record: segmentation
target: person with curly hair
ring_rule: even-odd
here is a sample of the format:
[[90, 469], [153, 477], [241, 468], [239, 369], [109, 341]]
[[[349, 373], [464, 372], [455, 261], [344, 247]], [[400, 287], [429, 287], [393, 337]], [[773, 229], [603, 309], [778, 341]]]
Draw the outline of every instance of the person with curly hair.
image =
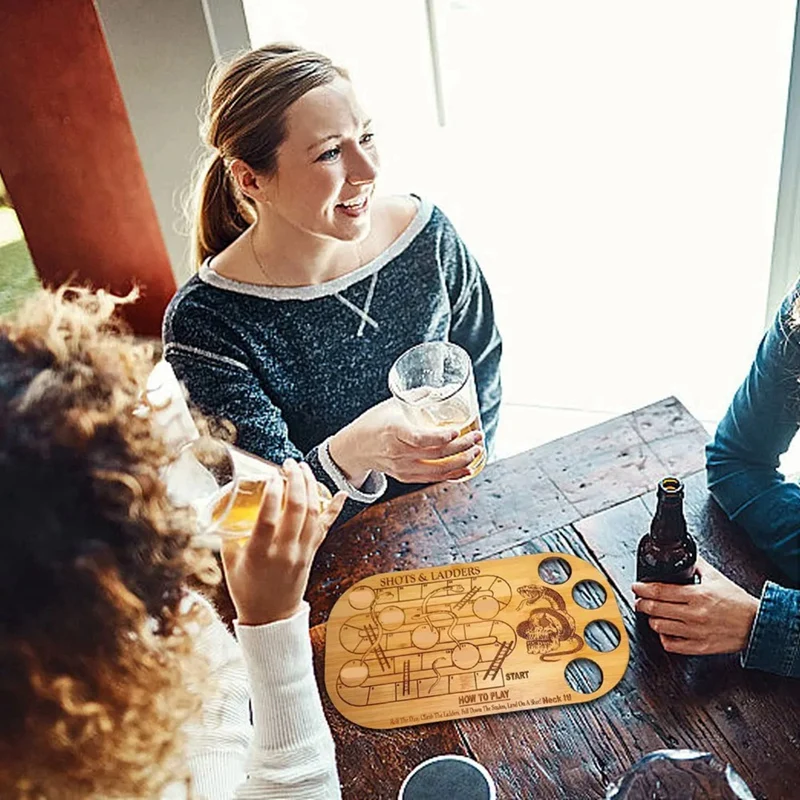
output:
[[223, 564], [236, 612], [237, 645], [206, 600], [186, 588], [190, 580], [211, 584], [220, 577], [211, 553], [189, 546], [193, 521], [188, 511], [171, 505], [161, 475], [173, 456], [146, 416], [136, 412], [153, 358], [151, 347], [134, 342], [114, 313], [121, 300], [101, 292], [64, 288], [37, 293], [13, 318], [0, 319], [0, 509], [3, 515], [0, 583], [0, 796], [11, 800], [116, 798], [336, 798], [340, 796], [333, 745], [312, 671], [307, 604], [302, 600], [313, 555], [346, 499], [340, 493], [322, 513], [316, 484], [308, 467], [289, 460], [284, 466], [285, 480], [276, 480], [267, 488], [251, 540], [224, 548]]
[[[795, 586], [800, 580], [800, 487], [779, 471], [780, 461], [800, 427], [800, 281], [784, 301], [771, 326], [764, 335], [751, 368], [706, 449], [707, 488], [732, 521], [736, 522]], [[701, 581], [698, 585], [680, 586], [652, 583], [634, 583], [637, 610], [650, 615], [650, 625], [659, 635], [666, 650], [691, 655], [739, 652], [742, 666], [800, 678], [800, 591], [766, 580], [758, 599], [702, 559], [697, 560]]]

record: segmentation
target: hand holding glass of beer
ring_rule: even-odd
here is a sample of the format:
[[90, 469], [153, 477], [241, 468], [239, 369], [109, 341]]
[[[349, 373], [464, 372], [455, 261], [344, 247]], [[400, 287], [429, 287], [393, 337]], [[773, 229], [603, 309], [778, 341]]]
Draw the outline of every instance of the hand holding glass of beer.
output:
[[[285, 490], [286, 476], [279, 466], [212, 437], [204, 436], [187, 443], [167, 470], [165, 478], [169, 496], [175, 504], [192, 507], [196, 513], [199, 535], [206, 544], [216, 546], [219, 540], [245, 540], [250, 536], [258, 518], [259, 510], [267, 488], [277, 481], [283, 485], [283, 506], [286, 502]], [[320, 513], [324, 513], [332, 501], [331, 493], [324, 484], [317, 483], [317, 490], [320, 500]]]
[[[466, 351], [453, 343], [441, 341], [430, 341], [410, 348], [396, 360], [389, 373], [389, 388], [410, 423], [421, 428], [457, 428], [460, 437], [472, 431], [482, 430], [478, 401], [471, 360]], [[483, 449], [468, 467], [470, 474], [451, 482], [461, 482], [477, 475], [485, 466], [487, 452]], [[456, 455], [440, 459], [436, 463], [457, 459]]]
[[[166, 469], [164, 478], [170, 498], [176, 505], [192, 507], [196, 514], [198, 526], [197, 545], [219, 548], [221, 539], [244, 540], [250, 536], [258, 518], [259, 510], [268, 486], [277, 480], [282, 483], [281, 495], [285, 506], [286, 475], [279, 466], [210, 436], [201, 436], [190, 412], [181, 387], [170, 365], [162, 359], [153, 369], [148, 379], [140, 413], [150, 415], [165, 443], [178, 454]], [[321, 514], [331, 505], [332, 495], [325, 485], [317, 483]]]

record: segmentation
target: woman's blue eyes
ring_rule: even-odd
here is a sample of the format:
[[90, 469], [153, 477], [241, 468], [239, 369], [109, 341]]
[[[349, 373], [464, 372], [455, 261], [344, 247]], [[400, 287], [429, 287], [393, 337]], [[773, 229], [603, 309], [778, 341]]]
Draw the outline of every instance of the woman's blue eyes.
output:
[[[317, 157], [317, 161], [328, 162], [335, 160], [340, 155], [341, 151], [341, 147], [336, 147], [325, 151]], [[366, 133], [360, 138], [359, 142], [362, 146], [371, 144], [375, 135], [374, 133]]]

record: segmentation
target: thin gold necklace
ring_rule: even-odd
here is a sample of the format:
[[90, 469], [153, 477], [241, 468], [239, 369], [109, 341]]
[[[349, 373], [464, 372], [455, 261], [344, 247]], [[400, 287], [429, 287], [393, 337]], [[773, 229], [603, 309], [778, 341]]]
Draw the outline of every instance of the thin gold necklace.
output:
[[[375, 271], [372, 276], [363, 309], [356, 305], [337, 291], [332, 294], [335, 298], [358, 315], [361, 321], [355, 336], [362, 337], [367, 323], [378, 331], [379, 325], [369, 314], [370, 309], [378, 277], [378, 271]], [[253, 258], [266, 281], [268, 286], [273, 286], [275, 285], [266, 269], [260, 261], [256, 251], [253, 236], [254, 226], [251, 226], [248, 230], [246, 235], [249, 235], [251, 250]]]
[[[254, 260], [263, 276], [267, 282], [266, 285], [271, 286], [279, 286], [275, 282], [258, 257], [254, 241], [254, 233], [255, 225], [251, 225], [248, 229], [246, 233], [249, 239], [251, 252]], [[353, 269], [358, 269], [361, 265], [359, 258], [357, 266]], [[358, 252], [358, 244], [356, 247]]]
[[257, 254], [254, 241], [254, 231], [255, 227], [253, 224], [248, 230], [249, 239], [252, 253], [255, 262], [266, 281], [266, 285], [270, 286], [274, 285], [273, 281], [266, 269], [261, 262]]

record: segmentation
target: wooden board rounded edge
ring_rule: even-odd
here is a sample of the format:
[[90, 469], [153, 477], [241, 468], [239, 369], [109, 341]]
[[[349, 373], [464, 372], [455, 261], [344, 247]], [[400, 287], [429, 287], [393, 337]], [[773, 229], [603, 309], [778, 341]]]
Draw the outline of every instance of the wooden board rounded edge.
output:
[[[622, 617], [609, 582], [597, 568], [571, 553], [546, 553], [372, 575], [347, 589], [333, 607], [327, 625], [325, 660], [325, 685], [332, 703], [345, 718], [363, 727], [385, 729], [460, 718], [592, 701], [611, 691], [623, 677], [629, 660], [629, 644]], [[604, 630], [616, 629], [618, 644], [607, 652], [592, 649], [586, 642], [586, 629], [592, 622], [605, 622]], [[578, 663], [569, 668], [588, 681], [600, 669], [602, 684], [594, 691], [577, 692], [566, 680], [567, 666], [588, 658], [596, 667], [582, 674]], [[560, 559], [569, 566], [570, 577], [560, 585], [544, 581], [538, 569], [548, 559]], [[584, 608], [575, 600], [575, 587], [580, 598], [606, 597], [597, 608]]]

